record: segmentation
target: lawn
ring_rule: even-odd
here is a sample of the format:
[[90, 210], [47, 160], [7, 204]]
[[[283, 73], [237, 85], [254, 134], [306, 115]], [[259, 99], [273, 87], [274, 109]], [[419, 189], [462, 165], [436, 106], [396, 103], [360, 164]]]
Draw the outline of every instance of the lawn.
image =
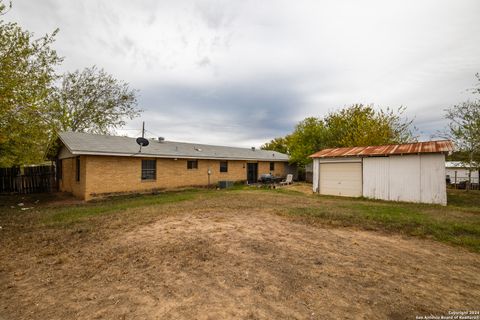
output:
[[440, 241], [464, 247], [474, 251], [480, 252], [480, 192], [476, 190], [467, 193], [463, 190], [449, 190], [448, 197], [448, 206], [444, 207], [433, 205], [402, 203], [395, 203], [384, 201], [350, 199], [323, 196], [315, 203], [311, 203], [306, 206], [301, 206], [285, 209], [287, 215], [304, 217], [311, 222], [332, 225], [356, 227], [368, 230], [378, 230], [391, 233], [397, 233], [430, 238]]
[[226, 318], [267, 319], [277, 318], [316, 319], [360, 316], [371, 319], [411, 319], [418, 315], [445, 314], [450, 310], [478, 309], [480, 278], [480, 193], [450, 190], [448, 207], [311, 195], [308, 186], [298, 185], [286, 189], [270, 190], [255, 188], [239, 188], [231, 190], [188, 190], [151, 195], [120, 197], [86, 203], [64, 196], [0, 197], [0, 319], [97, 318], [222, 319]]

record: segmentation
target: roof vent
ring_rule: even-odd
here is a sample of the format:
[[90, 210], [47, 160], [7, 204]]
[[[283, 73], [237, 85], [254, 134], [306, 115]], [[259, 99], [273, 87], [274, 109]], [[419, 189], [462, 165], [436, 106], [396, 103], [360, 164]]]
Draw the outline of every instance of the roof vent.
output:
[[254, 151], [255, 151], [255, 147], [251, 147], [251, 150]]
[[199, 151], [197, 152], [201, 152], [203, 150], [201, 148], [195, 147], [194, 146], [194, 150]]
[[163, 137], [158, 137], [158, 139], [159, 143], [163, 143], [165, 140], [165, 138]]

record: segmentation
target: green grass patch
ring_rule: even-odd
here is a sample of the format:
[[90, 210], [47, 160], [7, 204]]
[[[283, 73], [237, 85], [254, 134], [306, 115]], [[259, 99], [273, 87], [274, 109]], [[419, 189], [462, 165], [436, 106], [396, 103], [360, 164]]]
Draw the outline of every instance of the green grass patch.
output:
[[467, 195], [454, 193], [453, 198], [453, 204], [446, 207], [419, 204], [395, 203], [367, 200], [344, 199], [331, 197], [320, 201], [320, 205], [292, 208], [287, 210], [288, 215], [308, 217], [314, 221], [327, 224], [359, 227], [369, 230], [379, 230], [416, 236], [432, 238], [443, 242], [463, 246], [480, 253], [480, 214], [476, 213], [478, 209], [477, 205], [480, 195]]
[[[274, 209], [278, 213], [302, 218], [309, 222], [335, 226], [346, 226], [428, 238], [464, 247], [480, 253], [480, 191], [448, 190], [449, 205], [445, 207], [437, 205], [417, 204], [371, 200], [360, 198], [350, 198], [314, 195], [286, 188], [276, 189], [268, 189], [249, 186], [238, 185], [233, 188], [221, 190], [191, 189], [190, 190], [166, 192], [155, 195], [122, 196], [76, 205], [39, 206], [35, 209], [23, 211], [17, 206], [17, 202], [23, 201], [24, 197], [12, 198], [11, 202], [15, 208], [10, 208], [9, 204], [5, 204], [0, 215], [0, 224], [12, 228], [21, 228], [26, 225], [53, 226], [67, 227], [80, 222], [92, 228], [98, 227], [94, 218], [127, 211], [128, 215], [118, 215], [118, 223], [121, 224], [127, 221], [134, 224], [141, 220], [157, 214], [155, 208], [159, 206], [158, 212], [165, 212], [160, 206], [187, 201], [176, 212], [194, 212], [200, 209], [225, 210], [229, 212], [255, 210]], [[36, 207], [34, 199], [25, 198], [26, 206]], [[145, 210], [128, 210], [139, 207], [149, 208]]]
[[462, 190], [448, 189], [448, 203], [449, 207], [455, 207], [468, 208], [480, 212], [480, 190], [472, 190], [468, 191]]
[[53, 208], [42, 212], [45, 216], [42, 221], [43, 223], [48, 225], [55, 224], [67, 224], [76, 222], [86, 218], [96, 216], [112, 213], [121, 212], [132, 208], [159, 205], [174, 203], [193, 199], [199, 192], [194, 190], [188, 190], [190, 191], [176, 192], [168, 192], [155, 195], [145, 195], [122, 197], [116, 197], [80, 205], [74, 206], [69, 206], [61, 208]]

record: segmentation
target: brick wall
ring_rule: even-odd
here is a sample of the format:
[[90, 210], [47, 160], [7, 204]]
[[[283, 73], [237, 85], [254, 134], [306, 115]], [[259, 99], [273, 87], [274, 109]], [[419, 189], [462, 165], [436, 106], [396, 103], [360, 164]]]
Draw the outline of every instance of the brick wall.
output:
[[282, 162], [275, 162], [274, 166], [274, 170], [270, 170], [270, 162], [260, 161], [258, 163], [258, 174], [270, 173], [275, 176], [282, 177], [286, 175], [285, 173], [286, 163]]
[[[232, 181], [241, 181], [246, 180], [246, 161], [228, 161], [228, 172], [220, 172], [220, 160], [198, 160], [198, 169], [187, 169], [187, 159], [156, 159], [156, 180], [141, 180], [141, 162], [142, 158], [132, 157], [97, 156], [81, 156], [81, 177], [80, 182], [75, 182], [75, 158], [62, 159], [63, 178], [60, 184], [60, 190], [70, 192], [80, 198], [88, 200], [94, 197], [108, 194], [146, 191], [158, 189], [166, 189], [190, 186], [206, 186], [209, 182], [208, 168], [211, 172], [209, 184], [214, 185], [223, 180]], [[258, 174], [271, 172], [276, 176], [284, 176], [286, 163], [276, 162], [274, 171], [270, 171], [270, 163], [259, 161]]]
[[87, 156], [80, 156], [80, 181], [76, 181], [76, 157], [70, 158], [62, 159], [62, 176], [59, 182], [59, 187], [60, 191], [64, 191], [69, 192], [79, 198], [84, 199], [85, 197], [86, 168], [86, 162]]

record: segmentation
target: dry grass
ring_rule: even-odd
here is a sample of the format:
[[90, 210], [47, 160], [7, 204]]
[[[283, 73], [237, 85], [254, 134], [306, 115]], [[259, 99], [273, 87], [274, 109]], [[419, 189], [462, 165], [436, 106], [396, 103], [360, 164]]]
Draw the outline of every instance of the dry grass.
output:
[[[0, 319], [76, 319], [80, 318], [213, 319], [237, 318], [246, 319], [322, 319], [326, 318], [411, 319], [416, 315], [445, 314], [449, 310], [478, 309], [480, 299], [479, 256], [458, 246], [475, 251], [478, 234], [473, 233], [473, 245], [436, 237], [427, 226], [456, 225], [460, 233], [453, 239], [460, 239], [464, 232], [463, 225], [478, 226], [480, 194], [450, 193], [452, 205], [446, 208], [431, 206], [314, 196], [302, 193], [304, 186], [298, 186], [277, 190], [186, 191], [147, 196], [125, 197], [84, 204], [68, 198], [30, 198], [21, 199], [30, 210], [21, 211], [17, 205], [19, 198], [2, 198], [0, 229]], [[422, 238], [432, 238], [455, 245], [448, 245]]]

